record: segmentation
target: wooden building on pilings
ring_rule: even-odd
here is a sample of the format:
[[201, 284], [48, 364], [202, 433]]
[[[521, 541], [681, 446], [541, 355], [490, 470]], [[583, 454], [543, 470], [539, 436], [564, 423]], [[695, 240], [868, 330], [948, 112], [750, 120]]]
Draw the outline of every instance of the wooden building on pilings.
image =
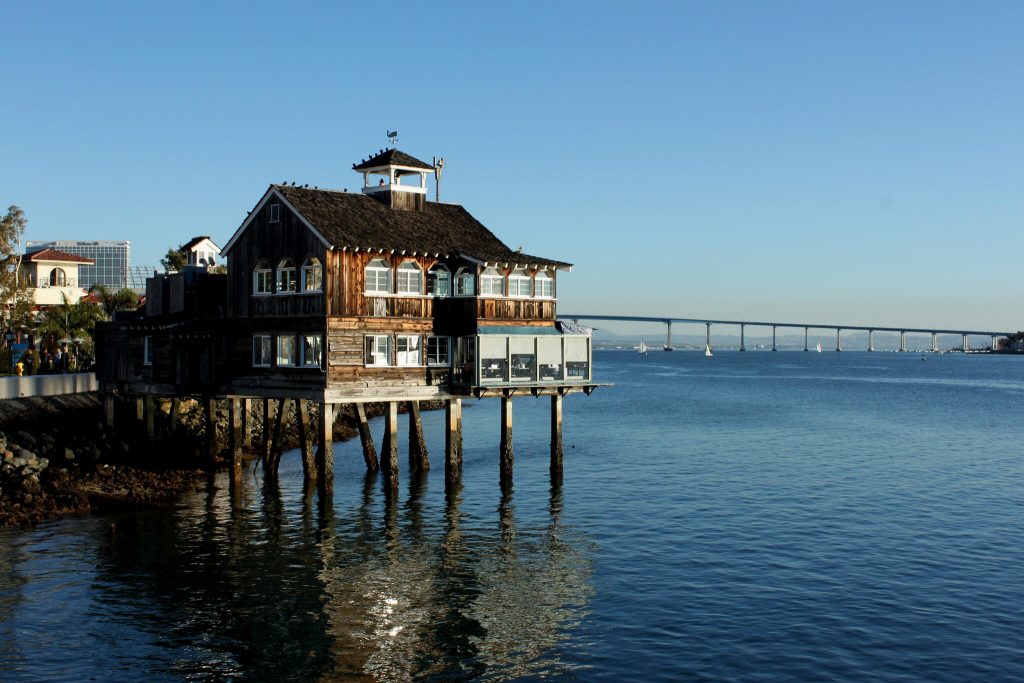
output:
[[[512, 398], [518, 395], [551, 396], [551, 475], [562, 476], [561, 400], [567, 394], [594, 390], [590, 334], [556, 320], [558, 277], [570, 264], [511, 249], [461, 206], [427, 201], [427, 179], [434, 167], [392, 148], [352, 166], [364, 179], [361, 193], [271, 184], [223, 249], [228, 264], [226, 276], [195, 268], [149, 280], [145, 313], [101, 326], [97, 331], [98, 379], [108, 397], [109, 420], [115, 395], [135, 399], [150, 408], [141, 412], [151, 428], [154, 397], [192, 397], [206, 400], [211, 421], [216, 400], [229, 401], [233, 461], [239, 474], [242, 419], [250, 398], [278, 404], [277, 431], [291, 403], [297, 408], [306, 475], [327, 491], [332, 487], [332, 422], [338, 404], [354, 404], [361, 419], [364, 454], [370, 470], [378, 467], [377, 453], [365, 423], [364, 403], [385, 402], [385, 436], [379, 463], [392, 486], [397, 486], [397, 405], [407, 403], [410, 414], [410, 458], [414, 467], [429, 467], [417, 410], [421, 400], [447, 402], [446, 482], [457, 481], [461, 466], [461, 401], [467, 397], [501, 399], [500, 479], [505, 485], [512, 480]], [[316, 450], [313, 454], [310, 413], [316, 413]]]

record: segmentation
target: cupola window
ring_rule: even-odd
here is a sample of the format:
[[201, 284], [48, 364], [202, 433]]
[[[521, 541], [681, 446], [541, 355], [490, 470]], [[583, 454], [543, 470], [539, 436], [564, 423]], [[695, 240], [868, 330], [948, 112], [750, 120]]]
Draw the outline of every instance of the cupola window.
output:
[[302, 268], [302, 291], [311, 292], [322, 290], [322, 265], [318, 258], [312, 257], [305, 261]]
[[369, 294], [388, 294], [391, 290], [391, 270], [388, 264], [382, 259], [375, 259], [370, 261], [365, 270], [365, 280], [366, 278], [365, 292]]
[[505, 291], [504, 287], [505, 279], [501, 272], [496, 268], [488, 268], [483, 271], [481, 278], [481, 296], [504, 296]]
[[285, 259], [280, 262], [278, 266], [277, 289], [278, 293], [292, 293], [297, 291], [297, 276], [295, 263], [290, 259]]
[[400, 294], [422, 294], [422, 289], [423, 275], [419, 265], [411, 261], [402, 262], [398, 267], [397, 278], [397, 292]]
[[509, 296], [514, 297], [530, 297], [532, 294], [532, 285], [531, 278], [525, 269], [516, 269], [509, 275]]

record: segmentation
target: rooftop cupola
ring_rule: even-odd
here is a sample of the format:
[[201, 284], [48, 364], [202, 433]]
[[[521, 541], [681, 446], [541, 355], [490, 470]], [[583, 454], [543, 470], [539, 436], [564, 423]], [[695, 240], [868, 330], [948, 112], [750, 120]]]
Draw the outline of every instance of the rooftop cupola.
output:
[[377, 199], [391, 208], [398, 210], [421, 211], [425, 209], [427, 190], [427, 175], [434, 173], [434, 167], [396, 149], [382, 150], [377, 154], [353, 166], [354, 170], [363, 174], [364, 178], [363, 192]]

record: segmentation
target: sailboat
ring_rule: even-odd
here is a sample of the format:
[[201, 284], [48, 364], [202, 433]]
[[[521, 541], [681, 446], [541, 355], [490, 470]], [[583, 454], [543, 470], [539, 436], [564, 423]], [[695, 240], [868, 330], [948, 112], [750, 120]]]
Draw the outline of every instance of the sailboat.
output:
[[647, 355], [648, 350], [647, 346], [643, 340], [642, 339], [639, 345], [638, 350], [638, 351], [640, 355]]
[[708, 357], [712, 357], [713, 355], [710, 345], [711, 344], [707, 344], [706, 347], [705, 352], [705, 356]]
[[816, 348], [817, 352], [820, 353], [822, 352], [822, 344], [819, 342], [818, 341]]

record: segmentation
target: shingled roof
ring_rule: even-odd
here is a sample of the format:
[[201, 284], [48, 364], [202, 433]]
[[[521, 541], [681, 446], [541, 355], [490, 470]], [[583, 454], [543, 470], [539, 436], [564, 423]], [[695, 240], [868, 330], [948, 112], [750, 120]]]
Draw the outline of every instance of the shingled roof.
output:
[[433, 171], [434, 167], [407, 154], [396, 149], [389, 149], [381, 152], [367, 160], [357, 165], [353, 164], [353, 169], [359, 171], [366, 169], [375, 168], [391, 165], [413, 167]]
[[95, 259], [84, 257], [50, 248], [28, 253], [24, 255], [23, 260], [25, 262], [39, 261], [56, 262], [76, 263], [81, 264], [95, 264]]
[[415, 252], [448, 255], [464, 255], [484, 262], [530, 264], [554, 267], [570, 267], [569, 263], [524, 254], [510, 249], [460, 205], [427, 202], [423, 212], [392, 209], [372, 197], [361, 194], [283, 185], [271, 185], [326, 239], [337, 248]]

